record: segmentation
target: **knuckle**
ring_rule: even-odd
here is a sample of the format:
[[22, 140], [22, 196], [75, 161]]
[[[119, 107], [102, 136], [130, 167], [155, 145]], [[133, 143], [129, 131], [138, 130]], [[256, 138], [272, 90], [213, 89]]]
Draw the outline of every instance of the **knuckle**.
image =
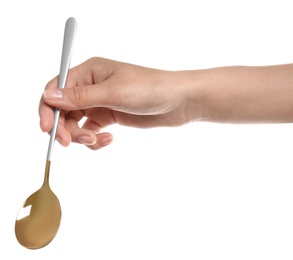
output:
[[84, 100], [86, 100], [87, 95], [87, 91], [86, 87], [82, 86], [79, 86], [72, 88], [72, 92], [71, 99], [72, 103], [78, 106], [79, 107], [81, 106]]

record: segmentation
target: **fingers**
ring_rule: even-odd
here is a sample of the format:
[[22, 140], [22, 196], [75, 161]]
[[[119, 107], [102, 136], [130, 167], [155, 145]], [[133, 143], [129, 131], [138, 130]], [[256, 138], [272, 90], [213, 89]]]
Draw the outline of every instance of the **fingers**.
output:
[[93, 150], [97, 150], [110, 144], [113, 140], [113, 136], [109, 133], [101, 133], [96, 135], [96, 143], [91, 145], [87, 145], [87, 147]]
[[113, 141], [113, 136], [109, 133], [100, 133], [101, 129], [102, 131], [102, 126], [95, 122], [90, 119], [87, 119], [81, 128], [90, 130], [95, 133], [96, 141], [94, 144], [88, 145], [89, 148], [95, 150], [100, 148], [109, 144]]
[[[60, 132], [58, 128], [57, 135], [57, 139], [63, 146], [65, 143], [65, 146], [72, 142], [78, 143], [86, 145], [89, 149], [95, 150], [99, 149], [111, 143], [113, 139], [112, 135], [109, 133], [99, 133], [102, 129], [101, 125], [89, 119], [86, 120], [82, 127], [79, 126], [79, 121], [85, 116], [83, 111], [73, 111], [65, 114], [64, 125], [60, 123]], [[69, 134], [70, 138], [67, 138]]]
[[96, 132], [93, 130], [84, 128], [80, 128], [78, 122], [83, 118], [84, 114], [82, 111], [73, 111], [75, 112], [68, 113], [66, 116], [66, 120], [65, 125], [66, 123], [66, 129], [70, 132], [72, 139], [73, 142], [81, 143], [87, 145], [94, 145], [96, 142]]
[[[57, 141], [64, 146], [68, 146], [71, 142], [80, 143], [85, 145], [92, 150], [96, 150], [101, 148], [111, 143], [113, 139], [112, 135], [109, 133], [99, 133], [103, 128], [111, 124], [115, 123], [112, 113], [107, 109], [99, 108], [101, 109], [92, 109], [85, 110], [67, 111], [61, 110], [56, 136]], [[43, 100], [41, 100], [39, 109], [40, 117], [40, 123], [41, 129], [45, 132], [49, 132], [53, 126], [54, 108], [50, 106]], [[79, 126], [79, 122], [85, 117], [88, 118], [82, 127]], [[93, 121], [89, 118], [94, 118], [95, 121]]]
[[[54, 109], [53, 107], [48, 104], [44, 101], [43, 97], [41, 97], [39, 104], [39, 111], [40, 123], [40, 127], [43, 132], [49, 132], [51, 129], [53, 125]], [[49, 89], [56, 88], [58, 82], [58, 78], [56, 77], [55, 77], [46, 85], [45, 89]]]
[[101, 105], [102, 96], [100, 95], [104, 95], [99, 90], [103, 86], [95, 85], [87, 85], [83, 86], [76, 86], [71, 88], [59, 89], [46, 89], [43, 94], [43, 100], [51, 106], [57, 107], [64, 110], [76, 110], [85, 109], [93, 107], [97, 104]]
[[108, 84], [107, 81], [114, 73], [114, 68], [116, 67], [116, 63], [109, 60], [98, 58], [93, 58], [69, 70], [65, 89], [56, 89], [58, 81], [57, 77], [52, 80], [48, 83], [42, 96], [42, 99], [50, 106], [57, 107], [64, 110], [76, 110], [90, 108], [98, 104], [101, 106], [103, 102], [101, 102], [109, 99], [105, 96], [107, 92], [100, 90]]
[[53, 108], [46, 104], [42, 98], [40, 101], [39, 108], [40, 126], [41, 130], [44, 132], [48, 132], [51, 130], [53, 123], [53, 117], [54, 115]]
[[[94, 59], [89, 59], [83, 63], [73, 68], [68, 71], [68, 76], [66, 82], [66, 88], [71, 88], [77, 85], [89, 85], [94, 84], [91, 70], [95, 61]], [[55, 104], [46, 102], [46, 101], [42, 95], [39, 105], [40, 126], [43, 132], [48, 132], [52, 128], [53, 122], [53, 117], [54, 111], [53, 107], [57, 107]], [[58, 82], [58, 75], [51, 80], [46, 84], [45, 90], [52, 90], [57, 88]]]
[[[108, 116], [101, 120], [101, 125], [88, 119], [82, 128], [78, 125], [83, 116], [87, 117], [84, 112], [84, 108], [94, 106], [98, 99], [95, 93], [95, 89], [98, 89], [97, 85], [93, 85], [93, 84], [102, 82], [109, 77], [113, 71], [112, 61], [108, 60], [96, 58], [93, 58], [69, 70], [66, 84], [66, 88], [61, 90], [55, 88], [58, 84], [58, 76], [49, 81], [45, 87], [45, 91], [40, 100], [39, 106], [40, 128], [45, 132], [49, 133], [53, 125], [54, 115], [54, 108], [57, 107], [61, 109], [56, 136], [57, 141], [64, 146], [68, 146], [72, 142], [80, 143], [85, 145], [91, 149], [95, 150], [111, 143], [113, 138], [111, 134], [107, 133], [100, 133], [102, 127], [111, 124], [114, 118], [109, 119], [110, 122], [103, 122]], [[66, 91], [65, 98], [63, 98], [62, 91]], [[93, 76], [93, 70], [97, 73]], [[102, 97], [101, 93], [98, 97]]]
[[58, 126], [56, 134], [56, 140], [62, 145], [66, 147], [70, 144], [72, 140], [70, 132], [65, 128], [63, 124], [59, 123]]

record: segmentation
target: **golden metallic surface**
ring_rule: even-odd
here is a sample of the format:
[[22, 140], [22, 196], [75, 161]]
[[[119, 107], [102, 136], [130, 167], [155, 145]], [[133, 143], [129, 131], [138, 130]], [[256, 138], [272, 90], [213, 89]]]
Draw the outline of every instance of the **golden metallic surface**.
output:
[[50, 161], [46, 161], [46, 166], [45, 173], [44, 182], [41, 188], [27, 198], [20, 210], [17, 219], [15, 223], [15, 232], [18, 242], [23, 246], [30, 249], [37, 249], [45, 246], [51, 242], [55, 236], [58, 230], [60, 225], [61, 215], [61, 207], [58, 199], [51, 189], [49, 183]]

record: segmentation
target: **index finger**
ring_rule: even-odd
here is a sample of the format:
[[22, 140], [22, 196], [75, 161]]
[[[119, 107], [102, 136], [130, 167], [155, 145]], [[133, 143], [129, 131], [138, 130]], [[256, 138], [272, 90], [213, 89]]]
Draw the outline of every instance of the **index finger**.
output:
[[[44, 101], [43, 97], [41, 97], [39, 104], [39, 110], [40, 124], [41, 130], [45, 132], [49, 132], [51, 129], [53, 125], [54, 108], [50, 106]], [[58, 81], [58, 76], [57, 76], [51, 80], [46, 86], [45, 89], [52, 89], [56, 88]]]

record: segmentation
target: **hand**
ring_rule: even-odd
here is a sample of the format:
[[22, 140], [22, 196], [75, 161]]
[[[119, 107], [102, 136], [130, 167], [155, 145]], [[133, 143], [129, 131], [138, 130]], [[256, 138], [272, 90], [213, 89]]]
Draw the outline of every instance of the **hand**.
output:
[[[53, 125], [54, 106], [61, 109], [56, 138], [62, 145], [67, 146], [72, 142], [81, 143], [94, 150], [98, 149], [112, 142], [112, 135], [106, 132], [102, 132], [103, 128], [116, 123], [125, 126], [143, 128], [147, 128], [161, 126], [178, 126], [192, 120], [192, 116], [188, 116], [187, 109], [187, 99], [188, 95], [185, 86], [183, 72], [175, 72], [159, 70], [134, 65], [101, 58], [92, 58], [69, 70], [65, 89], [56, 89], [58, 76], [51, 80], [46, 86], [39, 105], [40, 125], [41, 129], [45, 132], [49, 132]], [[84, 118], [85, 120], [82, 126], [79, 125]]]

